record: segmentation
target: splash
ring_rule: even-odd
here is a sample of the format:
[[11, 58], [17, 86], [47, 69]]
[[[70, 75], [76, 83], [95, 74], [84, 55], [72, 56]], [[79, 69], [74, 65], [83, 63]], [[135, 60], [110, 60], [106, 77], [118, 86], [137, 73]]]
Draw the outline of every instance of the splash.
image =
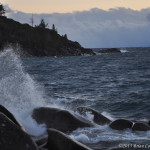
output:
[[[15, 54], [12, 48], [8, 48], [1, 52], [0, 55], [0, 103], [13, 113], [16, 117], [25, 127], [30, 133], [35, 135], [40, 134], [44, 132], [44, 128], [40, 126], [39, 133], [38, 133], [33, 130], [32, 129], [36, 127], [38, 128], [38, 126], [31, 118], [31, 110], [36, 107], [46, 105], [46, 102], [43, 97], [42, 88], [33, 80], [29, 74], [24, 71], [21, 60], [18, 55]], [[26, 124], [30, 122], [30, 124]], [[34, 129], [37, 130], [39, 130], [38, 129]]]

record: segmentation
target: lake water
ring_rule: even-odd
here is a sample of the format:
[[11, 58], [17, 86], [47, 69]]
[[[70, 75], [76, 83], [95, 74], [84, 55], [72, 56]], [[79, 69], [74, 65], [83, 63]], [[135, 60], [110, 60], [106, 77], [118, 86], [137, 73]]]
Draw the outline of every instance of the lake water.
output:
[[[30, 117], [31, 112], [34, 107], [45, 106], [57, 107], [68, 110], [72, 112], [77, 106], [85, 106], [93, 108], [112, 120], [120, 118], [139, 121], [148, 122], [150, 118], [150, 48], [126, 48], [120, 53], [103, 54], [94, 56], [81, 56], [54, 58], [44, 57], [46, 58], [25, 58], [21, 59], [14, 54], [10, 49], [0, 54], [0, 103], [7, 107], [11, 111], [15, 114], [15, 115], [23, 124], [29, 133], [33, 135], [38, 135], [46, 131], [44, 125], [37, 125]], [[149, 143], [150, 132], [133, 132], [129, 130], [121, 131], [117, 131], [110, 129], [108, 125], [104, 126], [98, 126], [98, 125], [93, 128], [78, 129], [68, 134], [73, 138], [95, 149], [107, 149], [121, 143], [131, 143], [135, 144], [142, 143]]]

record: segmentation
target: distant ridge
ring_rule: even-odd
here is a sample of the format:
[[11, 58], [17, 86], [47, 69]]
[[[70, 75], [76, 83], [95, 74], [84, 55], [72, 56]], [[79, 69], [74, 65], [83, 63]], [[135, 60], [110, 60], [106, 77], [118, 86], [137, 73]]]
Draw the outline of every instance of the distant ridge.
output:
[[68, 40], [66, 36], [60, 36], [57, 32], [57, 31], [51, 29], [36, 27], [31, 27], [30, 25], [26, 24], [22, 24], [18, 22], [11, 19], [9, 19], [3, 16], [0, 16], [0, 49], [2, 50], [5, 46], [9, 44], [13, 45], [18, 44], [21, 46], [22, 50], [25, 54], [27, 56], [43, 57], [46, 56], [59, 56], [57, 57], [66, 56], [80, 56], [86, 54], [92, 55], [96, 54], [91, 50], [93, 49], [86, 49], [81, 46], [78, 42], [74, 42], [70, 40]]

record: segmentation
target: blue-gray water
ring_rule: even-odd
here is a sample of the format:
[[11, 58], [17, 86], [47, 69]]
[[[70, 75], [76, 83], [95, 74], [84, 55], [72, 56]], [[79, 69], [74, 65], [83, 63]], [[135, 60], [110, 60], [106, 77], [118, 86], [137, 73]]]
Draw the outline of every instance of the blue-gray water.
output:
[[[95, 109], [107, 117], [109, 117], [112, 121], [118, 118], [125, 118], [131, 120], [148, 122], [150, 118], [150, 48], [127, 48], [125, 53], [117, 53], [103, 54], [95, 56], [64, 57], [60, 58], [19, 58], [11, 49], [7, 49], [3, 52], [0, 53], [0, 103], [10, 110], [24, 126], [29, 134], [36, 136], [38, 136], [45, 133], [46, 129], [44, 125], [38, 125], [31, 117], [32, 110], [36, 107], [45, 106], [58, 107], [73, 112], [74, 109], [79, 106], [87, 106]], [[115, 148], [119, 148], [119, 144], [126, 144], [130, 143], [135, 144], [149, 144], [150, 132], [133, 132], [130, 130], [118, 131], [110, 129], [108, 125], [102, 126], [97, 125], [91, 128], [78, 129], [69, 134], [69, 136], [95, 149], [100, 150]], [[87, 119], [91, 120], [93, 116], [89, 115]]]
[[127, 48], [128, 52], [124, 53], [118, 53], [104, 54], [96, 56], [65, 57], [61, 58], [29, 58], [23, 60], [26, 71], [34, 77], [38, 82], [44, 86], [46, 92], [49, 99], [54, 101], [54, 102], [63, 104], [68, 107], [85, 106], [89, 106], [96, 109], [100, 112], [107, 112], [115, 118], [125, 118], [139, 120], [147, 119], [148, 121], [150, 118], [150, 48]]

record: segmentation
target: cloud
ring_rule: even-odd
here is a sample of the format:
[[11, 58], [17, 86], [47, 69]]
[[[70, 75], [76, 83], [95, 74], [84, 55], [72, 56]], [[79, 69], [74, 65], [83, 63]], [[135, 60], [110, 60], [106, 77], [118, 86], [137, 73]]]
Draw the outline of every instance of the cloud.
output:
[[150, 23], [150, 14], [149, 15], [148, 13], [147, 18]]
[[[69, 39], [80, 42], [82, 46], [87, 47], [124, 47], [129, 47], [150, 46], [150, 8], [144, 9], [138, 11], [130, 9], [122, 8], [110, 9], [107, 11], [98, 8], [94, 8], [88, 11], [85, 11], [69, 13], [64, 13], [42, 14], [34, 14], [34, 20], [35, 24], [39, 24], [42, 17], [48, 23], [50, 28], [54, 23], [59, 33], [62, 35], [66, 33]], [[6, 10], [9, 9], [8, 16], [13, 19], [23, 23], [30, 23], [30, 19], [32, 15], [18, 11], [13, 11], [7, 6]]]

